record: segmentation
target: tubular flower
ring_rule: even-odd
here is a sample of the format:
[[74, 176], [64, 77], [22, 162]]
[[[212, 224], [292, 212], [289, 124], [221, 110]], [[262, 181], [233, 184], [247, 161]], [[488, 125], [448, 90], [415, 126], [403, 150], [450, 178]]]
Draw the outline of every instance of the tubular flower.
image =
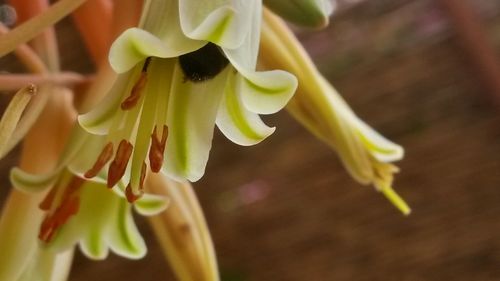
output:
[[255, 145], [274, 132], [275, 128], [269, 127], [260, 120], [259, 114], [272, 114], [283, 108], [292, 96], [297, 86], [295, 76], [280, 70], [261, 72], [255, 71], [259, 45], [262, 11], [262, 1], [233, 0], [213, 1], [176, 1], [158, 0], [146, 2], [139, 27], [126, 30], [113, 44], [110, 51], [109, 60], [114, 70], [120, 74], [112, 89], [100, 106], [79, 118], [81, 126], [91, 133], [106, 136], [107, 143], [114, 148], [118, 147], [117, 155], [109, 167], [108, 186], [113, 186], [125, 173], [126, 167], [131, 166], [128, 188], [138, 197], [141, 193], [139, 185], [143, 167], [148, 166], [152, 172], [162, 171], [173, 179], [196, 181], [202, 177], [207, 162], [215, 125], [232, 141], [241, 145]]
[[147, 179], [147, 188], [156, 194], [160, 194], [169, 198], [170, 202], [168, 211], [148, 218], [166, 257], [169, 261], [175, 274], [179, 281], [215, 281], [220, 280], [219, 275], [216, 257], [213, 244], [201, 207], [197, 199], [193, 188], [187, 181], [179, 182], [172, 180], [167, 177], [162, 177], [158, 174], [152, 174]]
[[393, 174], [399, 169], [391, 163], [402, 158], [404, 153], [403, 148], [382, 136], [357, 117], [353, 111], [338, 93], [318, 71], [301, 45], [281, 20], [270, 12], [265, 11], [265, 23], [263, 28], [261, 49], [263, 54], [261, 62], [267, 66], [282, 68], [296, 75], [299, 80], [299, 87], [295, 96], [287, 106], [287, 110], [301, 123], [317, 137], [335, 150], [339, 155], [344, 165], [352, 176], [359, 182], [363, 184], [373, 184], [377, 190], [381, 192], [399, 209], [405, 214], [410, 214], [410, 208], [392, 189]]
[[[10, 177], [14, 187], [27, 193], [48, 191], [44, 199], [40, 202], [39, 208], [46, 213], [40, 228], [38, 238], [45, 243], [48, 249], [58, 252], [69, 249], [78, 242], [81, 249], [87, 256], [96, 259], [102, 259], [106, 257], [109, 249], [120, 255], [130, 258], [141, 258], [146, 252], [145, 244], [134, 223], [131, 211], [131, 206], [126, 199], [125, 187], [122, 181], [117, 182], [118, 189], [108, 190], [105, 186], [106, 172], [101, 172], [91, 180], [85, 179], [84, 175], [87, 171], [87, 167], [94, 159], [105, 139], [99, 136], [93, 136], [77, 127], [74, 131], [66, 149], [60, 159], [58, 167], [52, 172], [44, 175], [36, 175], [25, 172], [18, 168], [12, 169]], [[139, 214], [149, 215], [155, 214], [165, 209], [166, 202], [164, 197], [146, 194], [133, 205]]]

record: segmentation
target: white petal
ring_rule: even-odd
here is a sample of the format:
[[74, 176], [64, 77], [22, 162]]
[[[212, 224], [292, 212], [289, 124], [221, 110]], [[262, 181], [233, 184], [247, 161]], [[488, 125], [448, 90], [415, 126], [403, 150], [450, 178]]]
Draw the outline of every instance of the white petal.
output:
[[109, 245], [112, 250], [119, 255], [131, 259], [138, 259], [144, 257], [147, 251], [145, 243], [134, 222], [131, 212], [131, 206], [123, 200], [120, 200], [114, 223], [110, 230], [110, 235], [108, 239]]
[[401, 160], [404, 155], [404, 151], [402, 147], [394, 143], [381, 135], [358, 118], [357, 119], [357, 128], [360, 135], [361, 140], [370, 152], [377, 160], [386, 163]]
[[145, 194], [133, 204], [136, 211], [140, 214], [144, 216], [149, 216], [156, 215], [162, 212], [167, 208], [169, 203], [169, 199], [165, 197], [151, 194]]
[[251, 112], [245, 108], [241, 100], [241, 94], [238, 90], [241, 79], [237, 73], [230, 73], [223, 98], [219, 110], [216, 123], [218, 127], [225, 136], [232, 141], [240, 145], [253, 145], [259, 143], [275, 131], [275, 127], [269, 127], [260, 119], [259, 115]]
[[86, 228], [86, 233], [81, 239], [79, 243], [81, 251], [89, 258], [96, 260], [102, 260], [106, 258], [109, 253], [109, 249], [106, 244], [103, 235], [102, 231], [97, 227]]
[[80, 198], [80, 207], [77, 214], [69, 219], [56, 234], [48, 246], [55, 251], [60, 251], [73, 246], [75, 242], [78, 242], [82, 251], [87, 257], [97, 260], [101, 260], [107, 257], [109, 252], [108, 233], [114, 221], [114, 212], [116, 211], [118, 202], [124, 200], [117, 197], [114, 193], [107, 189], [105, 184], [101, 184], [90, 182], [85, 182], [81, 189]]
[[57, 181], [59, 174], [58, 170], [47, 174], [37, 175], [26, 172], [18, 168], [13, 168], [10, 172], [10, 180], [14, 187], [24, 192], [31, 193], [36, 192], [40, 192], [50, 187]]
[[118, 73], [122, 73], [127, 71], [134, 67], [134, 66], [148, 57], [158, 57], [163, 58], [176, 57], [186, 53], [191, 52], [199, 48], [206, 43], [189, 39], [190, 44], [183, 44], [176, 40], [177, 37], [170, 33], [164, 35], [164, 37], [158, 37], [147, 31], [137, 28], [130, 28], [124, 32], [118, 37], [110, 48], [109, 57], [109, 61], [113, 69]]
[[[232, 64], [245, 78], [240, 84], [240, 88], [243, 103], [247, 109], [255, 113], [264, 114], [271, 114], [280, 110], [286, 105], [293, 95], [298, 85], [297, 79], [291, 74], [287, 72], [279, 70], [260, 72], [255, 71], [260, 40], [261, 16], [261, 12], [252, 14], [250, 30], [241, 46], [235, 49], [223, 48], [225, 54]], [[261, 11], [261, 5], [260, 1], [251, 1], [256, 3], [254, 8]]]
[[209, 41], [226, 48], [236, 48], [241, 45], [247, 34], [251, 24], [251, 16], [256, 13], [261, 13], [261, 10], [257, 10], [255, 6], [260, 5], [260, 0], [229, 0], [211, 1], [185, 0], [179, 2], [180, 21], [182, 29], [187, 36], [193, 39]]
[[243, 103], [247, 109], [255, 113], [264, 114], [270, 114], [275, 113], [285, 107], [288, 102], [293, 96], [298, 84], [297, 79], [291, 74], [285, 71], [277, 70], [262, 72], [256, 72], [244, 71], [238, 70], [244, 77], [240, 87]]
[[222, 46], [223, 51], [231, 62], [238, 70], [242, 69], [251, 70], [255, 70], [259, 49], [262, 18], [262, 5], [260, 1], [247, 1], [252, 2], [255, 4], [252, 8], [260, 12], [248, 13], [251, 17], [247, 19], [250, 23], [249, 28], [247, 33], [241, 32], [240, 33], [245, 36], [241, 45], [236, 48], [229, 48]]
[[167, 122], [169, 130], [169, 135], [167, 141], [165, 165], [163, 167], [164, 172], [175, 179], [187, 179], [191, 181], [196, 181], [201, 178], [204, 172], [210, 151], [217, 112], [224, 89], [229, 67], [218, 75], [213, 79], [202, 82], [197, 82], [185, 81], [184, 74], [177, 63], [174, 72], [173, 83], [170, 95]]

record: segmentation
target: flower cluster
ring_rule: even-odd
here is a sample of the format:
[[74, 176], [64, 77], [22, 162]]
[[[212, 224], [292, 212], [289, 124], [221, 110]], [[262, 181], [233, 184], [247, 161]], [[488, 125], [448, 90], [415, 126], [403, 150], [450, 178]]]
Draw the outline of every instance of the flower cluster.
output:
[[[189, 183], [200, 179], [205, 171], [216, 126], [230, 141], [243, 146], [256, 145], [276, 131], [262, 121], [261, 115], [273, 114], [285, 108], [310, 131], [337, 151], [350, 174], [362, 184], [373, 184], [391, 200], [404, 214], [411, 210], [391, 188], [393, 174], [398, 169], [391, 163], [403, 157], [403, 149], [381, 136], [356, 116], [341, 97], [318, 72], [291, 32], [275, 13], [297, 24], [313, 27], [324, 27], [333, 8], [328, 0], [301, 0], [292, 2], [285, 0], [269, 0], [264, 3], [274, 12], [265, 9], [261, 0], [227, 0], [207, 1], [185, 0], [145, 0], [139, 23], [134, 27], [123, 30], [110, 46], [108, 61], [116, 76], [97, 76], [95, 83], [109, 84], [104, 99], [76, 119], [71, 112], [66, 115], [71, 131], [61, 154], [54, 148], [55, 168], [45, 173], [16, 168], [11, 171], [11, 182], [26, 198], [19, 207], [34, 210], [33, 222], [39, 226], [37, 237], [42, 243], [32, 243], [35, 237], [27, 234], [12, 238], [13, 224], [5, 214], [0, 221], [0, 243], [29, 241], [25, 246], [28, 256], [17, 255], [6, 263], [0, 259], [0, 280], [28, 280], [37, 274], [48, 276], [54, 273], [53, 267], [59, 253], [70, 253], [76, 243], [86, 255], [95, 259], [104, 259], [110, 250], [127, 258], [140, 258], [146, 254], [146, 246], [132, 218], [132, 207], [141, 215], [150, 216], [153, 227], [180, 280], [218, 280], [218, 271], [211, 239], [199, 205]], [[58, 84], [85, 80], [78, 76], [58, 75], [57, 58], [51, 57], [56, 51], [49, 52], [46, 59], [26, 45], [20, 45], [85, 2], [81, 0], [61, 0], [42, 15], [35, 17], [6, 35], [7, 44], [0, 46], [0, 56], [16, 47], [18, 54], [45, 84], [72, 91]], [[0, 123], [0, 154], [5, 155], [25, 134], [39, 115], [41, 124], [49, 127], [56, 117], [42, 110], [43, 106], [55, 104], [54, 98], [46, 98], [36, 106], [28, 106], [32, 95], [25, 95], [31, 86], [18, 93]], [[123, 1], [123, 5], [134, 5], [133, 1]], [[72, 108], [71, 101], [64, 105]]]

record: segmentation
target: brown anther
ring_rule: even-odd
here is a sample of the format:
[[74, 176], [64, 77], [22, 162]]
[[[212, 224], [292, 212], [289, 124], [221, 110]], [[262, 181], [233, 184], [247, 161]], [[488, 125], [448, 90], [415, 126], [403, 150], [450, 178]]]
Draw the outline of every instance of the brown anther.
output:
[[139, 194], [134, 194], [134, 193], [131, 187], [131, 184], [129, 183], [126, 188], [125, 190], [125, 194], [128, 202], [130, 203], [134, 203], [137, 200], [142, 197], [143, 193], [141, 190]]
[[111, 159], [113, 155], [113, 146], [112, 142], [108, 142], [110, 143], [106, 144], [98, 157], [92, 168], [89, 169], [84, 175], [85, 178], [92, 178], [96, 176], [101, 170]]
[[80, 202], [78, 197], [73, 197], [63, 201], [61, 205], [55, 210], [54, 214], [47, 216], [42, 223], [39, 234], [39, 239], [45, 242], [50, 242], [57, 230], [69, 220], [69, 218], [77, 213], [79, 209]]
[[80, 201], [78, 196], [76, 196], [68, 199], [64, 201], [54, 215], [54, 218], [59, 225], [61, 225], [65, 223], [69, 218], [77, 213], [79, 209]]
[[62, 200], [66, 200], [79, 190], [85, 181], [85, 179], [75, 176], [73, 176], [71, 180], [68, 184], [65, 189], [65, 192], [63, 197]]
[[43, 221], [40, 227], [40, 229], [38, 237], [39, 239], [45, 242], [49, 242], [55, 232], [56, 227], [55, 226], [55, 222], [52, 218], [51, 216], [47, 216]]
[[144, 88], [147, 82], [147, 70], [151, 61], [151, 57], [147, 57], [145, 61], [141, 71], [140, 77], [139, 78], [133, 87], [130, 94], [121, 104], [122, 111], [123, 110], [128, 110], [134, 107], [137, 103], [141, 96], [142, 91]]
[[139, 100], [141, 96], [142, 91], [144, 88], [147, 82], [147, 73], [142, 71], [138, 80], [133, 87], [130, 94], [121, 104], [121, 109], [124, 110], [129, 110], [133, 108], [137, 103]]
[[157, 128], [156, 125], [151, 136], [151, 146], [149, 152], [149, 157], [151, 169], [154, 173], [158, 173], [161, 169], [163, 163], [164, 155], [165, 148], [168, 135], [168, 127], [165, 125], [163, 125], [163, 129], [161, 139], [161, 141], [157, 133]]
[[44, 198], [42, 202], [38, 205], [41, 210], [48, 211], [51, 207], [53, 203], [56, 193], [56, 187], [53, 187], [49, 192]]
[[107, 187], [111, 188], [122, 178], [125, 172], [128, 162], [133, 150], [132, 144], [126, 140], [122, 139], [119, 145], [114, 159], [111, 163], [108, 170]]

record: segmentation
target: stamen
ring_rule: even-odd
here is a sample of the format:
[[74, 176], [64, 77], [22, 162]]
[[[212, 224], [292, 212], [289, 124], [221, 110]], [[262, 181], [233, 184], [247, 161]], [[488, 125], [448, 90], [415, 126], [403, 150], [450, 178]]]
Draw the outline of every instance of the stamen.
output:
[[123, 110], [130, 110], [136, 105], [140, 98], [143, 90], [146, 85], [147, 81], [147, 70], [150, 63], [151, 59], [149, 56], [145, 61], [140, 76], [138, 80], [133, 87], [130, 94], [121, 104], [122, 111]]
[[66, 187], [64, 195], [62, 199], [63, 201], [68, 199], [69, 198], [75, 193], [78, 191], [85, 181], [84, 179], [76, 176], [73, 176], [71, 180]]
[[115, 158], [109, 167], [108, 174], [107, 187], [111, 188], [122, 178], [125, 172], [128, 162], [133, 150], [133, 145], [128, 141], [123, 139], [120, 143], [116, 154]]
[[111, 159], [113, 155], [113, 145], [110, 141], [103, 149], [97, 159], [97, 160], [91, 169], [88, 170], [84, 175], [85, 178], [92, 178], [96, 176], [101, 170]]
[[41, 203], [40, 202], [39, 207], [41, 210], [48, 211], [51, 207], [53, 203], [56, 193], [56, 187], [53, 187], [45, 197]]
[[47, 216], [43, 221], [41, 225], [38, 237], [41, 240], [45, 242], [49, 242], [55, 232], [56, 226], [55, 227], [55, 222], [51, 216]]
[[146, 84], [147, 80], [147, 73], [142, 72], [138, 80], [134, 86], [133, 87], [130, 94], [121, 104], [122, 111], [123, 110], [129, 110], [133, 108], [137, 103], [141, 96], [141, 93]]
[[45, 242], [50, 242], [57, 230], [68, 221], [69, 218], [77, 213], [79, 209], [80, 202], [77, 196], [64, 201], [63, 202], [60, 207], [57, 208], [54, 214], [47, 216], [42, 223], [39, 234], [39, 239]]
[[168, 135], [168, 127], [164, 124], [162, 133], [161, 140], [159, 138], [157, 132], [157, 128], [156, 125], [151, 136], [151, 145], [149, 153], [149, 157], [151, 169], [154, 173], [158, 173], [161, 169], [163, 163], [164, 155], [165, 148]]
[[130, 184], [128, 184], [125, 190], [125, 194], [128, 202], [130, 203], [134, 203], [137, 200], [142, 197], [144, 191], [140, 190], [138, 195], [134, 194]]

